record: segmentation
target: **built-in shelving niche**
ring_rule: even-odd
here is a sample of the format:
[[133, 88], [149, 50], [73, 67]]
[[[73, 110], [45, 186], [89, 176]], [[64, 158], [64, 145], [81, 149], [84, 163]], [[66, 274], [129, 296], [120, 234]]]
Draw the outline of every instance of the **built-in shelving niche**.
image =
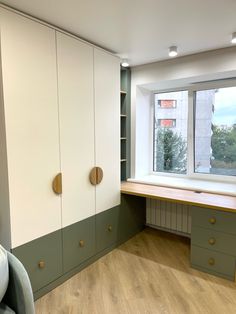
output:
[[121, 67], [121, 80], [120, 103], [120, 149], [121, 153], [120, 157], [121, 167], [121, 181], [125, 181], [130, 175], [130, 100], [131, 78], [131, 72], [129, 68], [125, 68]]

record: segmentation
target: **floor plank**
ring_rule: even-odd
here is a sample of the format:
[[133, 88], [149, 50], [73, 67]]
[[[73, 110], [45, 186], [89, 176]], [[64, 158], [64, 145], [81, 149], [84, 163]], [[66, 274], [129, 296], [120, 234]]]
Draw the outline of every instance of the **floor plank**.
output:
[[236, 284], [232, 282], [191, 269], [189, 260], [190, 250], [189, 239], [152, 229], [148, 228], [82, 271], [78, 274], [40, 299], [35, 302], [36, 314], [119, 314], [156, 314], [160, 313], [165, 314], [200, 314], [209, 314], [236, 313]]

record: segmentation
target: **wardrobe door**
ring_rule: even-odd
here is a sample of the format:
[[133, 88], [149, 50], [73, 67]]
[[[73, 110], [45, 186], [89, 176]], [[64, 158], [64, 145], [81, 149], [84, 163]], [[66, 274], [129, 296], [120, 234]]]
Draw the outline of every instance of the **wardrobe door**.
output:
[[2, 74], [3, 82], [3, 92], [6, 126], [9, 184], [11, 228], [11, 239], [13, 248], [61, 228], [61, 215], [60, 196], [54, 194], [52, 190], [52, 180], [59, 171], [60, 173], [57, 91], [56, 53], [55, 40], [55, 31], [41, 24], [1, 8], [0, 13]]
[[94, 102], [93, 79], [93, 48], [87, 44], [67, 35], [57, 32], [58, 79], [59, 99], [60, 140], [61, 146], [61, 164], [63, 176], [62, 219], [63, 227], [73, 224], [95, 214], [95, 189], [89, 180], [89, 174], [94, 165]]
[[96, 214], [120, 204], [120, 144], [119, 140], [120, 136], [120, 86], [120, 68], [119, 59], [101, 50], [94, 48], [94, 67], [95, 101], [95, 149], [96, 155], [95, 160], [96, 166], [101, 167], [103, 171], [103, 178], [100, 184], [96, 185]]

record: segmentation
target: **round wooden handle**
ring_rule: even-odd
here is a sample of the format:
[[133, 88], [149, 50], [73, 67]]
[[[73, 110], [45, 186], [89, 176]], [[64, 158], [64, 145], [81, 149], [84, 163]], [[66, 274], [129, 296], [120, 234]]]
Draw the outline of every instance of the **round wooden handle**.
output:
[[209, 219], [209, 221], [211, 224], [215, 224], [216, 222], [216, 218], [213, 217]]
[[210, 245], [214, 245], [216, 243], [216, 239], [214, 238], [210, 238], [208, 241], [208, 242]]
[[43, 261], [39, 261], [38, 266], [41, 270], [42, 269], [45, 267], [45, 262]]
[[90, 182], [92, 185], [96, 185], [100, 183], [102, 181], [103, 177], [103, 172], [102, 168], [98, 167], [94, 167], [90, 172], [89, 178]]
[[208, 264], [212, 266], [216, 263], [215, 262], [214, 258], [210, 258], [208, 261]]
[[111, 232], [112, 230], [112, 225], [108, 225], [108, 231]]
[[96, 167], [97, 171], [97, 184], [101, 183], [101, 182], [103, 178], [103, 172], [102, 168], [98, 167]]
[[62, 194], [62, 174], [60, 173], [58, 173], [53, 180], [52, 184], [52, 188], [54, 192], [54, 193], [59, 195]]
[[80, 240], [79, 242], [79, 246], [82, 247], [84, 247], [85, 243], [84, 244], [84, 240]]
[[96, 185], [96, 167], [95, 167], [90, 171], [89, 178], [90, 182], [92, 185]]

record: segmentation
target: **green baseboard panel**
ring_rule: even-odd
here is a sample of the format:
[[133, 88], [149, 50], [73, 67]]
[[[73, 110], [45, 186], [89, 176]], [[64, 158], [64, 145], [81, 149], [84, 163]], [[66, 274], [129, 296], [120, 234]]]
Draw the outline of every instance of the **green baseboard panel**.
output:
[[231, 281], [235, 281], [235, 276], [231, 276], [226, 274], [215, 272], [217, 271], [213, 271], [203, 267], [201, 267], [197, 265], [195, 265], [191, 263], [191, 267], [202, 272], [204, 272], [214, 276], [220, 277]]

